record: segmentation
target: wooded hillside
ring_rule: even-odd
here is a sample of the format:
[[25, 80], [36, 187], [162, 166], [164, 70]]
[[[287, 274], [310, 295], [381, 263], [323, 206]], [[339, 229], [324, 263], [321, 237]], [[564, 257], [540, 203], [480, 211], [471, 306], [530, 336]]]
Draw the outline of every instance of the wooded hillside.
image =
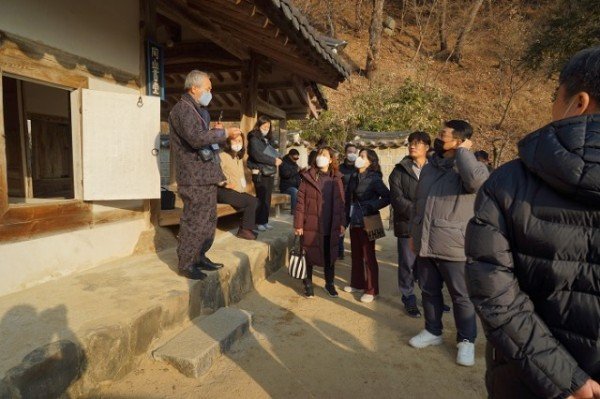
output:
[[[556, 87], [556, 71], [576, 50], [600, 43], [600, 2], [593, 0], [560, 1], [534, 0], [295, 0], [295, 5], [307, 15], [313, 24], [325, 34], [348, 42], [342, 54], [355, 69], [356, 73], [336, 91], [326, 90], [330, 108], [319, 120], [299, 124], [309, 139], [327, 133], [331, 144], [338, 146], [349, 139], [355, 129], [386, 130], [412, 130], [423, 129], [434, 135], [444, 119], [465, 118], [472, 123], [476, 131], [474, 138], [476, 149], [484, 149], [495, 156], [497, 165], [516, 156], [515, 144], [521, 137], [549, 122], [552, 96]], [[374, 43], [381, 34], [380, 44]], [[383, 5], [381, 16], [377, 9]]]

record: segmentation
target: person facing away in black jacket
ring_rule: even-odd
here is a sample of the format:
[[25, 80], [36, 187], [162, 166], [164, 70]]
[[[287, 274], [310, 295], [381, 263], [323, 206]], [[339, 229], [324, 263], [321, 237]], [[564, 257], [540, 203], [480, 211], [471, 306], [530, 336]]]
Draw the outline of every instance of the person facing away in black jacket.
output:
[[274, 182], [274, 177], [277, 172], [276, 168], [282, 164], [281, 158], [275, 156], [276, 152], [272, 145], [272, 128], [270, 119], [263, 115], [259, 117], [253, 130], [248, 133], [248, 159], [247, 163], [248, 167], [252, 172], [252, 177], [256, 192], [259, 202], [256, 213], [256, 221], [258, 231], [264, 231], [274, 228], [268, 222]]
[[364, 226], [364, 217], [378, 214], [380, 210], [390, 204], [390, 192], [383, 181], [378, 155], [371, 149], [362, 149], [355, 163], [358, 173], [353, 175], [346, 190], [346, 210], [347, 218], [350, 222], [350, 229], [352, 260], [352, 268], [351, 283], [343, 289], [347, 292], [364, 292], [360, 300], [365, 303], [371, 303], [379, 293], [378, 266], [375, 251], [375, 241], [370, 241]]
[[301, 180], [300, 169], [297, 162], [300, 156], [298, 150], [292, 148], [284, 158], [282, 163], [279, 167], [279, 172], [280, 182], [279, 184], [280, 192], [291, 196], [291, 214], [294, 214], [295, 206], [296, 208], [297, 196]]
[[[347, 143], [345, 147], [345, 157], [339, 168], [339, 170], [342, 174], [344, 189], [346, 189], [352, 176], [358, 172], [354, 164], [358, 156], [358, 150], [357, 146], [351, 143]], [[344, 247], [344, 240], [343, 238], [339, 240], [338, 249], [338, 255], [339, 259], [344, 259], [345, 248]]]
[[421, 313], [418, 308], [414, 288], [414, 276], [413, 269], [417, 257], [409, 246], [410, 236], [410, 228], [409, 224], [412, 217], [412, 211], [416, 197], [416, 192], [420, 174], [423, 167], [427, 162], [427, 154], [431, 146], [431, 138], [426, 132], [412, 132], [408, 138], [409, 155], [396, 165], [389, 178], [389, 182], [391, 194], [391, 204], [393, 211], [394, 232], [397, 239], [398, 263], [398, 283], [402, 296], [402, 301], [408, 314], [412, 317], [420, 317]]
[[600, 398], [600, 313], [600, 46], [578, 52], [563, 68], [559, 78], [559, 85], [552, 111], [553, 122], [524, 138], [518, 145], [520, 158], [504, 165], [495, 171], [479, 192], [475, 207], [475, 215], [468, 226], [466, 238], [469, 261], [466, 275], [470, 295], [488, 338], [486, 383], [490, 398]]

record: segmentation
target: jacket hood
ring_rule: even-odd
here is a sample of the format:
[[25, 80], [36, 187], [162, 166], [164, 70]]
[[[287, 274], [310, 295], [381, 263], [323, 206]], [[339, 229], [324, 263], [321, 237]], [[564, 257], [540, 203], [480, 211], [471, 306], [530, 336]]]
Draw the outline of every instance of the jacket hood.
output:
[[600, 207], [600, 114], [574, 117], [554, 122], [532, 133], [518, 143], [520, 157], [527, 169], [557, 191], [568, 195], [579, 202], [596, 207]]

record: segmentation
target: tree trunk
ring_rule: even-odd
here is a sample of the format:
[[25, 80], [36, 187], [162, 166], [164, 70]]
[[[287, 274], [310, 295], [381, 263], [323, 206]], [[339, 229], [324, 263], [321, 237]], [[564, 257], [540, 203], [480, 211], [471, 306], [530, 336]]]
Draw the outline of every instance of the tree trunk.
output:
[[358, 31], [362, 30], [363, 26], [363, 23], [364, 19], [362, 13], [362, 8], [363, 0], [356, 0], [355, 7], [355, 20], [356, 30]]
[[371, 23], [369, 33], [369, 46], [367, 54], [366, 73], [368, 79], [372, 79], [377, 68], [377, 62], [379, 57], [379, 53], [381, 41], [381, 37], [383, 28], [383, 16], [384, 0], [373, 0], [373, 10], [371, 18]]
[[446, 29], [447, 11], [447, 0], [442, 0], [441, 6], [440, 23], [439, 27], [440, 49], [441, 52], [447, 52], [448, 48]]
[[471, 9], [469, 17], [467, 23], [463, 28], [458, 36], [451, 60], [457, 63], [460, 63], [462, 56], [462, 51], [464, 47], [468, 33], [470, 32], [473, 26], [478, 12], [482, 5], [484, 0], [475, 0]]
[[327, 14], [327, 22], [329, 29], [329, 36], [331, 37], [335, 37], [336, 35], [335, 23], [334, 16], [334, 12], [333, 1], [331, 0], [326, 0]]

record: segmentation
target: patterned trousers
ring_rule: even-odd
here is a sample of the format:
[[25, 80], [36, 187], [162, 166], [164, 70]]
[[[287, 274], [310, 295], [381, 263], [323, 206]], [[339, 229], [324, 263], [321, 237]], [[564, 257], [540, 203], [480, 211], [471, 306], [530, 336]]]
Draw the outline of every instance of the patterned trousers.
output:
[[217, 223], [217, 185], [205, 185], [203, 186], [182, 186], [178, 187], [178, 192], [183, 202], [184, 207], [182, 216], [180, 220], [179, 240], [177, 252], [179, 260], [179, 270], [190, 269], [198, 260], [199, 256], [204, 256], [206, 252], [210, 249], [214, 240]]

